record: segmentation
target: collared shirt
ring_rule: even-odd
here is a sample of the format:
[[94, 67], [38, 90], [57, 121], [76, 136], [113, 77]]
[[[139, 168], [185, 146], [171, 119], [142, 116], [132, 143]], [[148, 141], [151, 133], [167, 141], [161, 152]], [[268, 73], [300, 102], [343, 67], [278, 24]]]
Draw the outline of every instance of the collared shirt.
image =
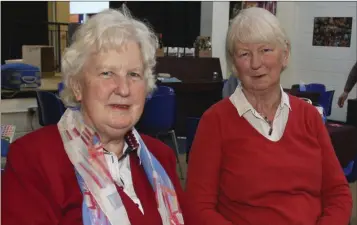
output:
[[[123, 188], [124, 193], [128, 195], [131, 200], [139, 207], [140, 211], [144, 214], [143, 208], [139, 198], [137, 197], [133, 184], [130, 165], [130, 159], [128, 154], [124, 158], [120, 159], [113, 153], [106, 150], [104, 155], [108, 166], [108, 168], [112, 177], [118, 186]], [[126, 142], [123, 149], [125, 149], [124, 153], [128, 150], [128, 146]], [[137, 151], [138, 157], [139, 155], [140, 146]]]
[[268, 139], [275, 142], [280, 140], [283, 135], [288, 119], [289, 112], [291, 109], [288, 95], [283, 91], [282, 86], [281, 89], [282, 95], [281, 99], [281, 103], [279, 105], [275, 114], [274, 119], [271, 127], [269, 124], [253, 107], [248, 101], [242, 90], [242, 86], [239, 84], [234, 93], [230, 96], [230, 100], [237, 110], [240, 117], [244, 116], [243, 117], [261, 134]]

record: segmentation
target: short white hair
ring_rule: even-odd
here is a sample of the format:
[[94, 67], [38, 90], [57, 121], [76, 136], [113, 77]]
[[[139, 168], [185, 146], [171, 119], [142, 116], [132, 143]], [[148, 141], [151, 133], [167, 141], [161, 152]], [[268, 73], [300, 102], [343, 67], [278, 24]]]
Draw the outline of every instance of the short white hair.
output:
[[156, 50], [158, 46], [158, 38], [151, 28], [146, 24], [132, 17], [128, 9], [123, 5], [121, 10], [107, 9], [97, 14], [92, 17], [78, 28], [74, 35], [73, 42], [64, 52], [61, 64], [61, 69], [64, 85], [64, 89], [61, 93], [61, 98], [65, 105], [75, 107], [80, 105], [76, 99], [70, 84], [72, 79], [83, 73], [83, 67], [91, 54], [112, 49], [116, 49], [122, 46], [129, 41], [134, 41], [139, 45], [143, 59], [144, 69], [144, 76], [147, 82], [148, 95], [156, 87], [155, 82], [155, 78], [153, 74], [153, 69], [156, 64]]
[[226, 54], [227, 64], [232, 71], [236, 73], [234, 66], [234, 59], [236, 44], [239, 43], [259, 43], [276, 44], [280, 47], [285, 50], [291, 51], [291, 46], [290, 41], [287, 35], [276, 16], [275, 17], [272, 13], [265, 9], [257, 7], [252, 7], [245, 9], [241, 10], [238, 14], [232, 21], [227, 33], [226, 40]]

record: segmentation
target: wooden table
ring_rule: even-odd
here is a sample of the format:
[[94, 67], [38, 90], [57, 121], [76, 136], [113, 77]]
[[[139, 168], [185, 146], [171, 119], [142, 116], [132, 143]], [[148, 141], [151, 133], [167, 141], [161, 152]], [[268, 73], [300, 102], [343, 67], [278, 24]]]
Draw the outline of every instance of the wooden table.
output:
[[344, 124], [327, 123], [326, 126], [330, 135], [333, 146], [337, 157], [342, 167], [347, 167], [348, 163], [355, 159], [357, 155], [357, 128], [353, 126], [345, 124]]

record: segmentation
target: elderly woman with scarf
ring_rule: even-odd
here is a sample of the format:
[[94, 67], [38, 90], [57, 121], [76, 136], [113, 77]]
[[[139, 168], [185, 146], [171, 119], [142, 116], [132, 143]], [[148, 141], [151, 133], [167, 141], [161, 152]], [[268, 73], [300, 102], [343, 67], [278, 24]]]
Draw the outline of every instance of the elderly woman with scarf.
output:
[[84, 224], [139, 225], [143, 224], [158, 225], [185, 224], [181, 212], [183, 202], [182, 191], [176, 172], [176, 161], [172, 150], [161, 142], [153, 138], [138, 134], [134, 127], [142, 114], [146, 97], [155, 88], [155, 81], [152, 72], [155, 62], [155, 54], [158, 43], [156, 36], [145, 24], [132, 18], [125, 7], [122, 12], [110, 9], [97, 14], [80, 27], [71, 46], [64, 52], [62, 63], [62, 74], [65, 85], [61, 98], [68, 108], [57, 125], [44, 127], [17, 140], [11, 145], [8, 160], [2, 180], [2, 221], [3, 225], [20, 224], [54, 224], [67, 225]]
[[336, 156], [327, 130], [318, 111], [314, 106], [284, 92], [280, 84], [281, 73], [287, 65], [290, 53], [290, 42], [276, 17], [267, 10], [260, 8], [249, 8], [241, 11], [232, 21], [227, 36], [227, 60], [241, 82], [231, 96], [220, 101], [205, 112], [200, 121], [192, 147], [188, 169], [187, 195], [191, 202], [197, 225], [343, 225], [347, 225], [351, 215], [352, 199], [348, 184]]

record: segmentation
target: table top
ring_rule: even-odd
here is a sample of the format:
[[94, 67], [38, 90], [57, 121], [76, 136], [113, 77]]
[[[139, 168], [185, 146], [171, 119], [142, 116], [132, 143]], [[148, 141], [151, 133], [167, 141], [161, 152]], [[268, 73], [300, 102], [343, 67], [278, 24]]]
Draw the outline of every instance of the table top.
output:
[[36, 91], [40, 90], [42, 91], [57, 92], [58, 88], [58, 84], [62, 81], [62, 77], [60, 73], [56, 73], [55, 76], [51, 77], [41, 78], [41, 86], [37, 88], [30, 88], [17, 90], [13, 90], [1, 89], [1, 99], [9, 99], [28, 98], [35, 98], [36, 92]]
[[[51, 77], [41, 78], [41, 86], [38, 88], [30, 88], [26, 89], [16, 90], [16, 92], [27, 92], [37, 90], [52, 91], [56, 91], [58, 88], [58, 82], [59, 84], [62, 80], [62, 76], [61, 73], [56, 73], [55, 76]], [[3, 90], [2, 88], [1, 93], [4, 94], [8, 93], [12, 93], [15, 91], [13, 90]]]

